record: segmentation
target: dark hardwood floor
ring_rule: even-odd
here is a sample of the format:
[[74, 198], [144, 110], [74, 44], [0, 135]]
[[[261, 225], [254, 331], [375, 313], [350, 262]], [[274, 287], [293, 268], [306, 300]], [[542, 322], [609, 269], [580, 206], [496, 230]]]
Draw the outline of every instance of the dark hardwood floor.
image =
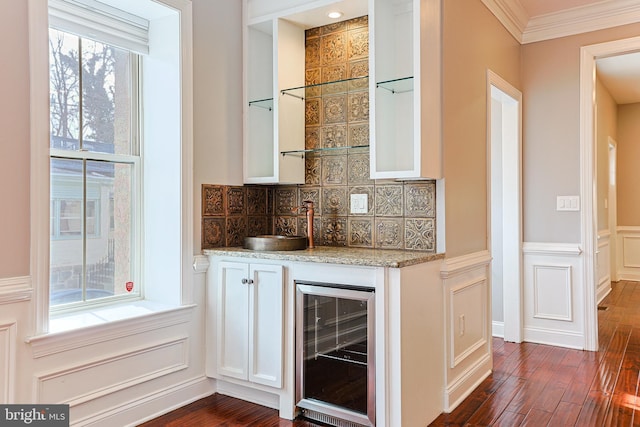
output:
[[[493, 339], [494, 372], [451, 414], [442, 414], [430, 426], [503, 426], [507, 427], [528, 426], [574, 426], [578, 427], [629, 426], [640, 426], [640, 399], [638, 390], [640, 366], [640, 283], [622, 281], [612, 284], [612, 291], [600, 305], [608, 309], [598, 311], [599, 331], [599, 349], [596, 353], [528, 343], [516, 344]], [[249, 426], [314, 427], [319, 425], [301, 420], [291, 421], [279, 419], [276, 411], [221, 395], [213, 395], [143, 424], [142, 427], [175, 426], [223, 426], [232, 427]]]

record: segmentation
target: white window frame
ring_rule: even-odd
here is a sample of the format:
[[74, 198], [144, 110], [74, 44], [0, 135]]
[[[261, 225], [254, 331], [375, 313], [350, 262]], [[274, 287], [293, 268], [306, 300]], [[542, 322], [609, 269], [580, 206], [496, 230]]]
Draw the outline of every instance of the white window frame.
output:
[[[177, 174], [179, 181], [174, 195], [179, 203], [170, 228], [175, 229], [172, 247], [177, 238], [178, 248], [173, 251], [169, 260], [172, 264], [173, 272], [170, 279], [148, 284], [155, 291], [143, 301], [113, 308], [109, 321], [101, 321], [107, 331], [111, 322], [128, 318], [137, 318], [125, 323], [119, 322], [122, 328], [130, 328], [150, 316], [171, 316], [178, 307], [191, 307], [193, 300], [193, 235], [193, 119], [192, 20], [192, 5], [190, 0], [154, 0], [149, 2], [164, 7], [171, 12], [177, 43], [174, 56], [175, 67], [171, 72], [180, 80], [175, 80], [177, 103], [175, 107], [177, 114], [173, 114], [173, 126], [178, 128], [172, 140], [178, 144]], [[30, 93], [31, 117], [30, 127], [31, 145], [31, 179], [30, 188], [31, 218], [31, 270], [32, 282], [35, 289], [35, 336], [30, 338], [29, 342], [44, 344], [59, 337], [62, 332], [51, 335], [49, 309], [49, 226], [50, 222], [49, 175], [49, 129], [48, 4], [41, 0], [28, 0], [29, 17]], [[162, 253], [162, 247], [156, 247], [156, 252], [151, 254], [143, 253], [142, 269], [157, 270], [156, 277], [161, 277], [166, 259], [155, 260], [155, 256]], [[143, 100], [143, 109], [153, 112], [154, 106], [151, 102], [146, 106]], [[150, 122], [142, 130], [143, 134], [153, 132]], [[162, 27], [165, 17], [160, 15], [157, 28]], [[75, 330], [86, 325], [74, 323]], [[100, 334], [101, 326], [97, 325], [96, 334]], [[161, 111], [162, 103], [154, 110]], [[149, 64], [149, 69], [153, 69], [153, 64]]]

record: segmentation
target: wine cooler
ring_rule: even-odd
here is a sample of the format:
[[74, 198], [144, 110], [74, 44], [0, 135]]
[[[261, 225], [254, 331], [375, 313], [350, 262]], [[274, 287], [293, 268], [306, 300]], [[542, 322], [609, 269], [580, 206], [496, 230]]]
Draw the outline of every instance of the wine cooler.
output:
[[322, 283], [296, 281], [296, 391], [297, 405], [304, 417], [340, 427], [375, 426], [375, 379], [374, 306], [375, 294], [373, 289]]

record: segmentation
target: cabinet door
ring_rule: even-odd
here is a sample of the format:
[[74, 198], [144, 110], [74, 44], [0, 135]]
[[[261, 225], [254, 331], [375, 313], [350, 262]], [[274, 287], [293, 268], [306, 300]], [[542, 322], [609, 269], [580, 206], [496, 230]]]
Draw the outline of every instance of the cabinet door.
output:
[[267, 265], [251, 264], [249, 268], [249, 276], [254, 281], [250, 288], [249, 311], [252, 314], [249, 327], [249, 380], [256, 383], [282, 388], [283, 349], [283, 267], [279, 265]]
[[248, 380], [248, 364], [249, 308], [249, 293], [250, 285], [242, 282], [249, 277], [249, 266], [245, 263], [220, 262], [218, 271], [217, 332], [217, 366], [218, 374], [245, 380]]

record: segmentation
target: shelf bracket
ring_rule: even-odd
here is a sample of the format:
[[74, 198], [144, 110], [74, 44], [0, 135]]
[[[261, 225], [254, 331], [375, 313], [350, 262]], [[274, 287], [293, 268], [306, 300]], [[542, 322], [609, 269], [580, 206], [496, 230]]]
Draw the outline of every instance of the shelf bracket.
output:
[[264, 109], [267, 109], [268, 111], [272, 111], [272, 107], [262, 106], [258, 104], [253, 103], [249, 103], [249, 107], [256, 107]]
[[410, 92], [414, 91], [412, 90], [403, 90], [401, 91], [390, 88], [377, 84], [376, 87], [377, 88], [381, 88], [386, 90], [392, 93], [393, 94], [398, 94]]
[[300, 157], [302, 159], [304, 158], [304, 154], [297, 153], [291, 152], [281, 152], [281, 154], [283, 157], [287, 155], [291, 156]]
[[297, 98], [304, 101], [305, 98], [302, 96], [297, 95], [289, 93], [283, 90], [281, 93], [283, 95], [287, 95], [292, 97]]

